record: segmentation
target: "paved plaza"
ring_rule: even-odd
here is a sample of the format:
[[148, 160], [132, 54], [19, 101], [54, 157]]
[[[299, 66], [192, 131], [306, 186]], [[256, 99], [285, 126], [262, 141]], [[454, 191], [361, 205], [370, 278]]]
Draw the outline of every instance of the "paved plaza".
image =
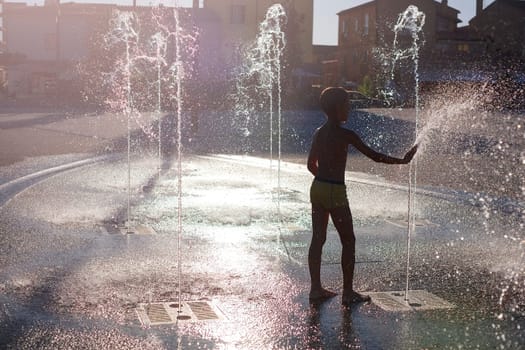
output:
[[[347, 185], [357, 238], [356, 289], [372, 295], [372, 303], [342, 308], [340, 295], [318, 306], [308, 303], [307, 251], [311, 232], [308, 193], [311, 178], [298, 154], [288, 153], [281, 162], [263, 155], [246, 155], [241, 152], [204, 152], [204, 135], [184, 139], [187, 145], [181, 164], [172, 153], [158, 158], [154, 141], [136, 141], [129, 168], [125, 151], [126, 128], [96, 124], [98, 115], [42, 121], [43, 116], [0, 120], [3, 133], [21, 129], [36, 138], [26, 140], [26, 145], [41, 142], [34, 134], [54, 132], [63, 140], [92, 140], [77, 151], [67, 149], [42, 151], [42, 145], [1, 167], [0, 248], [0, 347], [11, 349], [354, 349], [521, 349], [525, 343], [524, 320], [522, 216], [511, 204], [481, 205], [474, 194], [421, 185], [417, 194], [417, 228], [411, 242], [409, 309], [385, 309], [377, 293], [404, 291], [406, 282], [406, 228], [407, 188], [403, 182], [354, 171], [347, 171]], [[323, 253], [322, 275], [325, 286], [341, 293], [340, 242], [332, 225]], [[126, 228], [129, 169], [131, 189], [129, 232]], [[446, 303], [446, 307], [423, 306], [430, 299]], [[131, 133], [136, 136], [143, 129], [137, 124]], [[403, 167], [393, 167], [391, 173], [404, 173]], [[19, 121], [33, 118], [33, 124]], [[110, 133], [103, 138], [100, 130]]]

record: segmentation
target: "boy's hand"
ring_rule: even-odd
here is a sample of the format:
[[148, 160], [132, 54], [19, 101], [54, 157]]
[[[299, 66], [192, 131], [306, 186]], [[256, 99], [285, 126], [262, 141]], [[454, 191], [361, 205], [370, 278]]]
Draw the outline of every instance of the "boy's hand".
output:
[[412, 160], [414, 156], [417, 151], [418, 147], [418, 145], [416, 144], [407, 152], [403, 159], [406, 163], [407, 165]]

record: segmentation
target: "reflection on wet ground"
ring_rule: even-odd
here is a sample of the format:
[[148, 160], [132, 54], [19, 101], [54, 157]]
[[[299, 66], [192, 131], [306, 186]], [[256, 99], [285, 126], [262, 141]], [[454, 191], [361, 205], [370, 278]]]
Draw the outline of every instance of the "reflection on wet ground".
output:
[[[410, 289], [423, 289], [458, 306], [454, 309], [388, 313], [372, 303], [342, 308], [340, 296], [320, 305], [308, 304], [309, 281], [306, 262], [310, 233], [308, 189], [311, 178], [302, 165], [282, 162], [281, 195], [276, 194], [276, 172], [265, 159], [236, 156], [187, 156], [183, 163], [182, 236], [179, 256], [177, 221], [178, 216], [177, 175], [173, 169], [157, 174], [157, 159], [143, 158], [133, 160], [133, 220], [156, 231], [154, 235], [137, 234], [125, 235], [110, 229], [122, 225], [126, 193], [125, 163], [118, 161], [96, 163], [62, 173], [25, 189], [0, 209], [0, 299], [0, 344], [2, 348], [23, 349], [70, 348], [158, 349], [185, 348], [198, 349], [227, 348], [252, 349], [285, 348], [376, 349], [406, 349], [489, 348], [518, 349], [524, 345], [524, 246], [517, 238], [522, 237], [522, 218], [514, 214], [490, 210], [488, 219], [486, 208], [428, 189], [418, 195], [418, 228], [413, 241]], [[357, 242], [356, 288], [364, 292], [403, 290], [405, 281], [406, 190], [401, 186], [390, 185], [379, 179], [348, 173], [349, 198], [355, 219]], [[226, 319], [144, 327], [137, 318], [136, 307], [149, 302], [174, 302], [178, 300], [213, 302]], [[341, 291], [340, 248], [336, 232], [331, 226], [323, 257], [322, 276], [326, 287]]]

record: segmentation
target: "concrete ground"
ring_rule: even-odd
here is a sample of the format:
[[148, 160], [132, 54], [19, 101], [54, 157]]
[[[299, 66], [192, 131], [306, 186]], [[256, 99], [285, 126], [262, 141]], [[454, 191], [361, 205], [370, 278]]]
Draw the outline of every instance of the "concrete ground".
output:
[[[524, 345], [524, 254], [522, 217], [516, 211], [493, 208], [475, 201], [476, 197], [433, 188], [421, 188], [417, 198], [417, 229], [411, 243], [410, 289], [423, 289], [456, 305], [454, 309], [403, 312], [382, 310], [375, 302], [343, 308], [339, 296], [320, 305], [308, 304], [309, 280], [306, 263], [310, 232], [308, 189], [311, 178], [302, 165], [283, 161], [279, 178], [276, 160], [270, 165], [268, 158], [213, 154], [199, 150], [204, 141], [189, 140], [182, 166], [182, 209], [179, 213], [177, 159], [165, 156], [160, 174], [154, 146], [133, 153], [131, 165], [131, 207], [132, 227], [147, 226], [156, 233], [121, 234], [119, 230], [127, 216], [127, 163], [122, 147], [127, 128], [102, 128], [111, 133], [105, 142], [98, 141], [75, 153], [67, 147], [58, 147], [56, 152], [25, 153], [28, 157], [0, 168], [4, 196], [0, 212], [0, 347], [11, 349], [169, 349], [173, 348], [194, 349], [352, 349], [521, 349]], [[348, 171], [347, 180], [357, 239], [356, 288], [363, 292], [400, 291], [406, 287], [406, 188], [383, 178]], [[136, 310], [144, 303], [175, 302], [205, 300], [222, 312], [223, 319], [149, 326], [141, 325]], [[341, 292], [340, 247], [336, 233], [331, 225], [323, 257], [322, 275], [325, 286]], [[67, 125], [75, 122], [74, 133], [89, 134], [89, 116], [46, 123], [46, 129], [59, 130], [62, 136], [76, 142]], [[9, 121], [13, 133], [16, 128], [38, 130], [35, 124], [24, 124], [15, 117]], [[39, 139], [27, 136], [26, 145]], [[392, 167], [392, 172], [404, 172], [400, 167]], [[100, 157], [85, 163], [73, 162]]]

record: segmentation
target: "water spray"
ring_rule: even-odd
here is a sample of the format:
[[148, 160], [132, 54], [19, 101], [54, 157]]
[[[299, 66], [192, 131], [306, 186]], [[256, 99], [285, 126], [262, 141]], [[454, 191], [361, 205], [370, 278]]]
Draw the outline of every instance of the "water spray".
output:
[[[418, 140], [418, 124], [420, 103], [419, 98], [419, 57], [420, 41], [419, 34], [422, 30], [425, 23], [425, 14], [419, 10], [416, 6], [410, 5], [404, 12], [399, 15], [397, 23], [394, 28], [395, 35], [394, 42], [394, 58], [392, 66], [392, 79], [393, 81], [395, 64], [401, 59], [406, 58], [412, 58], [414, 65], [415, 89], [415, 131], [414, 140]], [[410, 259], [411, 237], [415, 232], [415, 220], [416, 196], [415, 196], [417, 185], [417, 155], [409, 165], [408, 192], [408, 204], [407, 245], [406, 282], [405, 297], [405, 301], [408, 302], [409, 285], [410, 275]], [[396, 50], [398, 43], [398, 34], [403, 31], [409, 31], [412, 39], [412, 44], [410, 48], [403, 50]]]
[[183, 68], [181, 56], [181, 36], [178, 34], [181, 32], [178, 9], [174, 8], [175, 32], [175, 55], [176, 59], [175, 64], [176, 68], [177, 106], [177, 133], [176, 137], [177, 143], [177, 166], [178, 184], [177, 188], [178, 208], [178, 220], [177, 243], [177, 255], [178, 277], [178, 312], [181, 313], [182, 302], [181, 298], [182, 290], [181, 284], [182, 270], [181, 261], [182, 229], [182, 129], [182, 85], [181, 81], [183, 76]]
[[154, 35], [152, 39], [155, 47], [156, 55], [157, 84], [157, 106], [156, 110], [158, 119], [158, 146], [159, 176], [162, 170], [162, 112], [161, 114], [162, 107], [161, 103], [162, 89], [162, 81], [161, 77], [162, 69], [163, 58], [165, 53], [166, 47], [166, 42], [164, 36], [159, 32]]
[[[273, 170], [274, 146], [274, 113], [276, 113], [277, 121], [277, 157], [278, 161], [277, 166], [277, 202], [279, 215], [280, 217], [281, 167], [281, 162], [282, 154], [281, 150], [282, 138], [282, 99], [281, 101], [282, 87], [281, 77], [282, 69], [282, 62], [284, 51], [286, 44], [285, 35], [283, 28], [287, 21], [287, 17], [284, 7], [278, 3], [269, 8], [264, 19], [261, 23], [259, 29], [259, 33], [254, 50], [255, 56], [249, 58], [256, 61], [255, 67], [261, 76], [261, 83], [268, 93], [269, 103], [270, 135], [270, 169]], [[277, 98], [275, 98], [275, 89], [277, 92]]]
[[[181, 256], [182, 234], [182, 119], [183, 97], [183, 81], [190, 70], [186, 69], [187, 61], [194, 59], [197, 48], [192, 34], [184, 31], [181, 25], [177, 5], [171, 10], [153, 12], [151, 20], [155, 23], [154, 32], [140, 31], [140, 22], [135, 13], [116, 11], [111, 21], [111, 30], [106, 36], [106, 40], [110, 45], [121, 49], [122, 55], [117, 62], [117, 71], [110, 74], [114, 97], [107, 102], [114, 108], [123, 111], [127, 117], [128, 135], [128, 195], [126, 231], [132, 234], [131, 219], [131, 119], [136, 111], [140, 107], [152, 108], [157, 115], [158, 123], [158, 136], [151, 132], [147, 132], [147, 126], [139, 124], [149, 137], [158, 137], [158, 151], [159, 175], [162, 168], [162, 154], [163, 150], [162, 137], [162, 99], [163, 93], [167, 93], [171, 97], [174, 114], [176, 118], [176, 136], [175, 134], [177, 165], [177, 245], [178, 301], [180, 314], [182, 304], [181, 300], [182, 288], [181, 280], [182, 272]], [[139, 97], [145, 96], [145, 105], [139, 104], [135, 106], [134, 97], [138, 99], [133, 90], [132, 80], [134, 72], [139, 76], [148, 76], [152, 78], [140, 87], [142, 93]], [[168, 59], [169, 52], [173, 52], [174, 58]]]
[[132, 73], [133, 57], [137, 48], [139, 37], [137, 27], [137, 20], [133, 12], [123, 12], [117, 11], [115, 16], [112, 19], [111, 25], [112, 29], [108, 34], [107, 39], [111, 44], [124, 43], [125, 47], [125, 54], [121, 74], [121, 79], [123, 79], [124, 90], [121, 97], [124, 101], [117, 101], [123, 105], [119, 107], [123, 110], [127, 120], [127, 212], [127, 219], [125, 223], [125, 229], [127, 233], [131, 233], [131, 154], [131, 119], [134, 112], [131, 77]]

